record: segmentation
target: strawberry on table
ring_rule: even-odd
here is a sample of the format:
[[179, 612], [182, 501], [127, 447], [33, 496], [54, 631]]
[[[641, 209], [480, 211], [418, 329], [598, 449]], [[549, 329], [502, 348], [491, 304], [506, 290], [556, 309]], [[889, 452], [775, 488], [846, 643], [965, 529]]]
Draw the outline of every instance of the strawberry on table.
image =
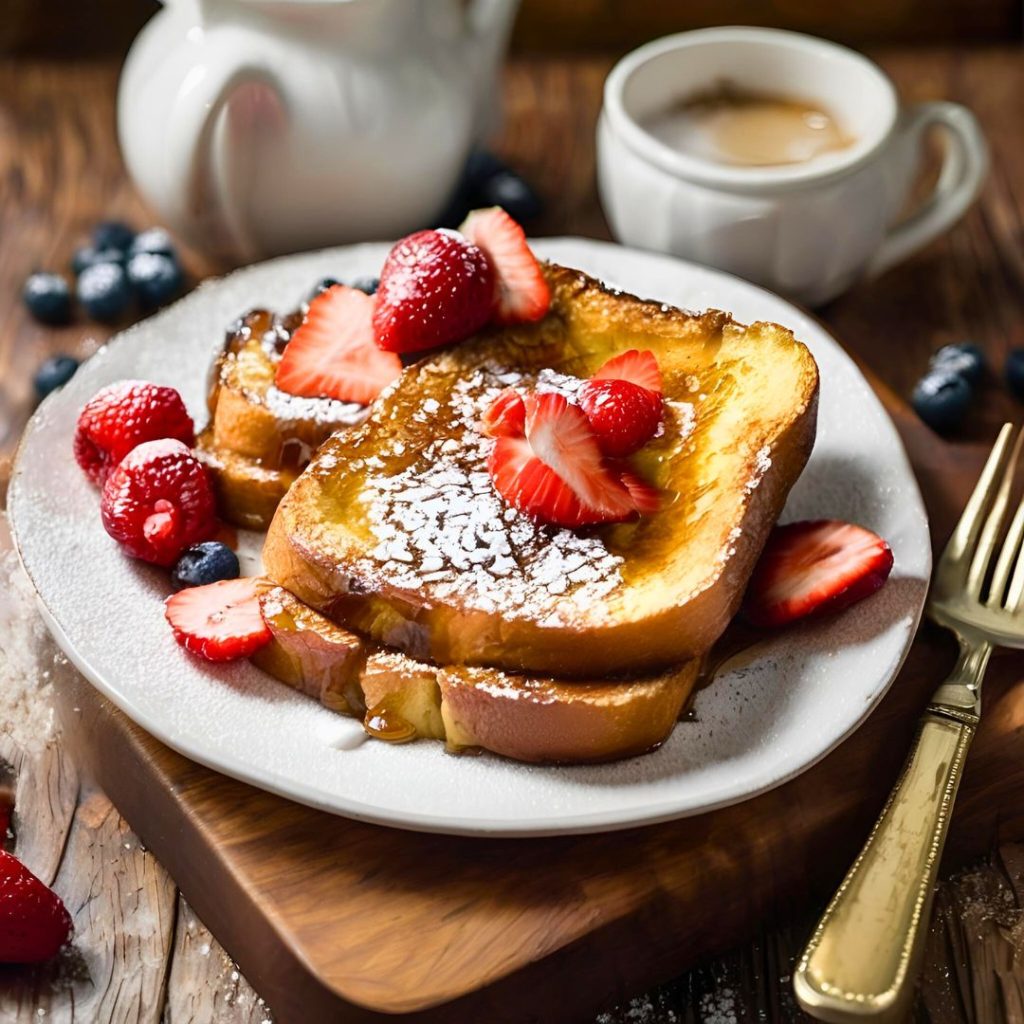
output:
[[69, 939], [72, 928], [71, 917], [60, 898], [10, 853], [0, 850], [0, 963], [39, 963], [54, 957]]
[[540, 320], [550, 308], [550, 290], [539, 263], [528, 245], [522, 227], [500, 207], [472, 211], [459, 229], [464, 236], [485, 252], [494, 269], [497, 286], [497, 297], [494, 318], [497, 323], [510, 324]]
[[275, 384], [281, 391], [304, 397], [322, 397], [369, 405], [401, 372], [401, 361], [397, 355], [383, 351], [375, 345], [372, 324], [374, 299], [360, 290], [335, 284], [312, 299], [305, 317], [286, 347], [276, 372]]
[[190, 447], [194, 441], [194, 426], [179, 393], [173, 388], [139, 380], [127, 380], [111, 384], [97, 392], [83, 408], [79, 416], [73, 443], [75, 460], [93, 482], [101, 487], [109, 473], [136, 445], [149, 441], [167, 438], [177, 439]]
[[811, 615], [841, 610], [877, 591], [887, 579], [893, 564], [892, 550], [882, 538], [860, 526], [835, 520], [817, 520], [791, 523], [777, 528], [772, 532], [751, 578], [746, 597], [745, 609], [748, 620], [756, 626], [777, 627]]
[[179, 643], [192, 653], [211, 661], [230, 661], [250, 656], [272, 640], [272, 634], [261, 613], [258, 595], [258, 580], [250, 577], [220, 581], [179, 591], [165, 600], [165, 615]]
[[108, 476], [101, 495], [100, 510], [104, 528], [131, 556], [162, 566], [172, 566], [184, 549], [197, 542], [211, 538], [217, 531], [215, 498], [205, 469], [189, 448], [177, 440], [164, 439], [146, 442], [134, 448]]
[[491, 320], [495, 301], [495, 273], [491, 262], [480, 247], [455, 232], [444, 230], [424, 230], [401, 239], [391, 250], [383, 266], [375, 299], [373, 325], [376, 342], [380, 349], [393, 353], [415, 352], [463, 340], [475, 333]]

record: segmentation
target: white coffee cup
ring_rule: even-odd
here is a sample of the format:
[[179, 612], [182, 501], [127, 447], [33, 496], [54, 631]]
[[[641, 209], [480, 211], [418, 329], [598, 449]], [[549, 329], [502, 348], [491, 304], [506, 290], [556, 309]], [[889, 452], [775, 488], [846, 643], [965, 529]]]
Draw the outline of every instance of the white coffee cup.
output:
[[[813, 305], [836, 296], [861, 277], [879, 274], [911, 254], [955, 223], [975, 199], [988, 169], [988, 148], [974, 115], [962, 106], [942, 101], [900, 106], [892, 81], [872, 62], [845, 47], [799, 33], [748, 27], [725, 27], [682, 33], [649, 43], [624, 57], [607, 77], [598, 129], [598, 174], [601, 199], [615, 237], [625, 244], [661, 251], [726, 270]], [[771, 166], [732, 166], [677, 151], [644, 129], [643, 121], [724, 80], [742, 90], [816, 101], [833, 116], [853, 144], [801, 163]], [[933, 126], [941, 130], [946, 142], [941, 172], [932, 193], [908, 216], [900, 220], [921, 166], [924, 135]]]

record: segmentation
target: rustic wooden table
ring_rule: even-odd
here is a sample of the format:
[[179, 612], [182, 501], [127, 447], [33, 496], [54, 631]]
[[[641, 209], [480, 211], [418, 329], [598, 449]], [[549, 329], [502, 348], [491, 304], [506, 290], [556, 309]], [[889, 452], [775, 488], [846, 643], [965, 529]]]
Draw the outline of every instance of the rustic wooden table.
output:
[[[7, 728], [0, 730], [0, 762], [8, 761], [19, 781], [18, 847], [78, 910], [81, 971], [61, 974], [0, 967], [0, 1022], [39, 1021], [38, 994], [43, 987], [63, 993], [48, 1015], [63, 1021], [259, 1022], [271, 1018], [268, 1010], [175, 890], [174, 883], [101, 794], [80, 783], [74, 763], [58, 743], [27, 746]], [[899, 49], [874, 53], [908, 100], [950, 98], [970, 105], [981, 119], [993, 149], [993, 172], [981, 201], [967, 219], [944, 239], [879, 281], [864, 284], [823, 310], [822, 316], [854, 353], [896, 392], [907, 395], [933, 348], [964, 337], [980, 342], [997, 368], [1011, 347], [1024, 346], [1024, 138], [1019, 99], [1024, 93], [1024, 55], [1018, 47], [998, 47], [968, 51]], [[8, 61], [0, 66], [0, 383], [0, 461], [9, 457], [32, 402], [31, 375], [44, 356], [58, 351], [86, 356], [111, 332], [83, 322], [48, 330], [30, 321], [17, 298], [24, 278], [35, 267], [61, 267], [95, 220], [112, 215], [144, 225], [150, 220], [126, 178], [114, 142], [115, 65]], [[920, 1021], [1024, 1021], [1024, 849], [1004, 844], [985, 862], [946, 881], [937, 902], [926, 973], [915, 1013]], [[499, 149], [544, 193], [549, 209], [533, 233], [608, 236], [595, 192], [593, 130], [609, 58], [515, 58], [506, 75], [507, 122]], [[787, 987], [791, 962], [818, 907], [793, 907], [793, 920], [750, 944], [600, 1018], [603, 1024], [626, 1022], [799, 1020]], [[989, 440], [998, 424], [1021, 411], [1003, 389], [992, 383], [963, 434], [964, 445]], [[24, 710], [25, 693], [0, 693], [0, 722]], [[189, 255], [194, 278], [215, 270]]]

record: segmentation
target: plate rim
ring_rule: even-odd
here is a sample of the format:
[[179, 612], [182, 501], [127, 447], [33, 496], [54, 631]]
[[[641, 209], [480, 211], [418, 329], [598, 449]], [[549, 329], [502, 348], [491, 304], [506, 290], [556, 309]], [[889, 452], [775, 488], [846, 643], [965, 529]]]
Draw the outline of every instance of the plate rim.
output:
[[[819, 763], [862, 726], [887, 693], [909, 655], [923, 615], [927, 588], [923, 588], [901, 651], [861, 711], [842, 732], [813, 757], [739, 793], [732, 787], [719, 786], [699, 807], [679, 808], [677, 799], [634, 805], [625, 810], [575, 813], [559, 817], [474, 819], [387, 809], [335, 794], [328, 802], [304, 782], [282, 778], [262, 764], [208, 756], [185, 736], [175, 739], [151, 716], [135, 707], [79, 654], [40, 592], [23, 554], [16, 512], [25, 443], [40, 414], [59, 396], [59, 390], [43, 399], [22, 431], [12, 460], [7, 515], [14, 549], [22, 568], [31, 583], [42, 619], [53, 639], [83, 677], [130, 720], [180, 756], [233, 779], [319, 811], [374, 825], [431, 834], [523, 839], [611, 832], [659, 824], [705, 814], [752, 799], [783, 785]], [[668, 255], [583, 237], [559, 236], [529, 240], [539, 250], [579, 244], [671, 263], [736, 284], [754, 294], [759, 293], [792, 308], [815, 324], [866, 388], [885, 420], [894, 454], [921, 513], [921, 530], [930, 533], [929, 517], [907, 451], [888, 412], [863, 372], [825, 323], [786, 298], [727, 272]], [[368, 242], [285, 255], [243, 267], [201, 282], [186, 298], [217, 287], [223, 282], [256, 267], [266, 267], [298, 259], [377, 247], [382, 243]], [[105, 346], [131, 344], [135, 332], [175, 312], [178, 302], [110, 337]], [[924, 545], [924, 572], [930, 577], [932, 566], [931, 544]]]

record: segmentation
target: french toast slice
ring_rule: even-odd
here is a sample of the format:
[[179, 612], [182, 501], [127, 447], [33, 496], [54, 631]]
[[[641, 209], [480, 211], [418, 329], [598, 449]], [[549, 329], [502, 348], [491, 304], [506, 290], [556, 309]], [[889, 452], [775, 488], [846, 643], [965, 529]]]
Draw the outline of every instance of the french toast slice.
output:
[[278, 390], [274, 383], [277, 366], [293, 331], [303, 322], [301, 312], [280, 316], [258, 308], [238, 320], [227, 332], [224, 347], [212, 369], [207, 401], [211, 420], [197, 438], [197, 452], [211, 472], [222, 516], [237, 525], [253, 529], [267, 529], [277, 505], [318, 446], [335, 430], [359, 423], [367, 416], [365, 406], [328, 399], [300, 398]]
[[507, 673], [497, 669], [464, 667], [439, 668], [397, 652], [374, 648], [303, 604], [282, 588], [268, 584], [260, 593], [261, 608], [274, 637], [250, 659], [264, 671], [337, 712], [363, 719], [368, 734], [395, 743], [422, 737], [445, 741], [449, 749], [482, 748], [516, 760], [534, 763], [584, 763], [610, 761], [644, 753], [660, 745], [671, 732], [699, 677], [697, 660], [655, 675], [632, 680], [572, 681]]
[[[361, 635], [433, 664], [483, 666], [569, 678], [598, 678], [647, 672], [681, 663], [710, 649], [737, 609], [757, 556], [812, 448], [816, 423], [818, 372], [810, 352], [783, 327], [763, 322], [744, 327], [724, 312], [689, 313], [608, 289], [579, 271], [548, 265], [552, 302], [549, 314], [536, 324], [487, 329], [474, 339], [407, 368], [398, 382], [381, 396], [364, 425], [328, 440], [285, 496], [271, 524], [263, 554], [266, 573], [307, 604]], [[477, 429], [482, 411], [503, 387], [516, 385], [571, 394], [610, 357], [632, 348], [653, 350], [664, 381], [664, 429], [633, 458], [634, 468], [662, 492], [661, 508], [634, 521], [573, 531], [540, 525], [506, 505], [494, 490], [485, 465], [492, 442]]]

